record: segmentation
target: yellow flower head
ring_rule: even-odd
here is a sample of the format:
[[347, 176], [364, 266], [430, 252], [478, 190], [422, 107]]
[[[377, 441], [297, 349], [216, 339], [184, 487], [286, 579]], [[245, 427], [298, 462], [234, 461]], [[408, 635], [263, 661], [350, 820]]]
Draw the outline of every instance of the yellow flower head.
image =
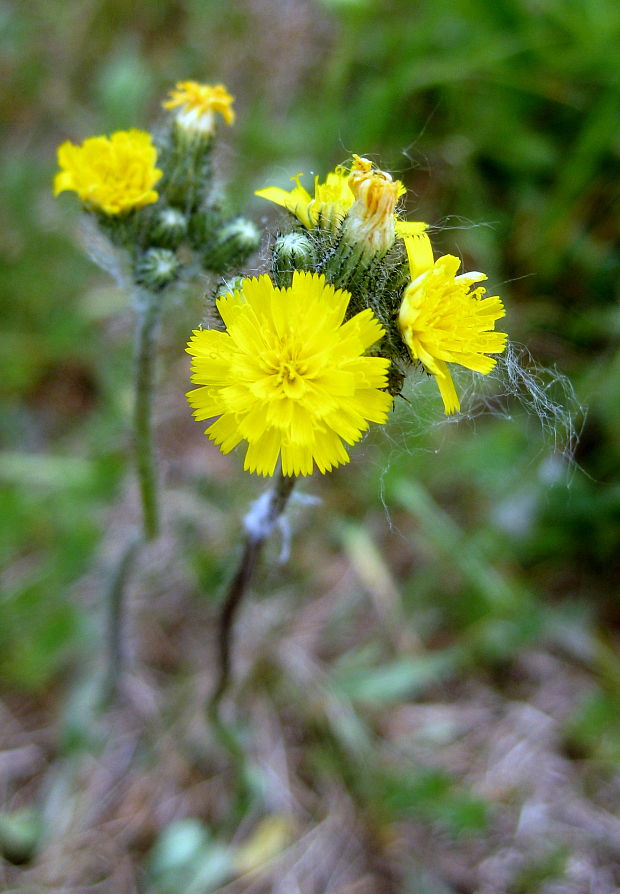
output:
[[179, 108], [176, 114], [176, 121], [183, 130], [205, 136], [210, 136], [215, 128], [215, 117], [217, 113], [221, 114], [228, 126], [234, 123], [235, 115], [232, 105], [234, 99], [222, 84], [212, 86], [192, 81], [182, 81], [176, 83], [176, 88], [169, 92], [169, 99], [162, 104], [165, 109]]
[[86, 139], [80, 147], [67, 141], [58, 148], [58, 162], [61, 170], [54, 178], [54, 196], [66, 190], [75, 191], [83, 202], [90, 208], [112, 216], [126, 213], [157, 201], [159, 195], [153, 188], [163, 173], [155, 167], [157, 154], [150, 135], [146, 132], [134, 129], [116, 132], [110, 137], [100, 136]]
[[459, 259], [448, 254], [434, 261], [428, 237], [424, 234], [405, 240], [409, 257], [412, 281], [405, 291], [399, 315], [399, 325], [402, 336], [413, 358], [421, 361], [429, 373], [435, 376], [443, 401], [446, 415], [460, 410], [460, 404], [447, 363], [456, 363], [485, 375], [495, 367], [496, 359], [485, 355], [503, 352], [508, 335], [494, 331], [495, 322], [506, 314], [500, 297], [484, 297], [484, 287], [472, 288], [477, 283], [487, 279], [484, 274], [477, 272], [456, 275], [460, 265]]
[[[277, 187], [269, 187], [256, 191], [256, 195], [283, 207], [295, 216], [308, 230], [318, 226], [333, 229], [342, 221], [356, 204], [360, 206], [358, 216], [368, 221], [369, 230], [377, 223], [390, 229], [392, 224], [384, 218], [393, 214], [398, 198], [405, 193], [405, 186], [399, 181], [393, 181], [390, 175], [385, 172], [373, 169], [372, 163], [367, 159], [354, 155], [351, 169], [338, 165], [322, 183], [315, 177], [313, 197], [301, 184], [299, 173], [291, 178], [296, 186], [290, 191]], [[424, 231], [427, 225], [420, 222], [406, 222], [394, 217], [396, 236], [403, 237], [409, 234]]]
[[295, 216], [308, 230], [318, 226], [332, 229], [340, 222], [354, 202], [354, 197], [348, 184], [349, 170], [339, 165], [335, 170], [328, 174], [324, 183], [320, 183], [317, 175], [314, 181], [314, 197], [300, 184], [301, 172], [290, 179], [295, 183], [295, 187], [290, 191], [277, 187], [269, 187], [255, 192], [256, 195], [283, 207]]
[[351, 295], [328, 284], [322, 274], [296, 271], [289, 288], [276, 288], [267, 275], [243, 280], [239, 289], [220, 298], [216, 304], [227, 331], [195, 330], [186, 350], [192, 355], [192, 381], [200, 386], [186, 395], [197, 419], [204, 420], [218, 417], [205, 432], [226, 454], [244, 439], [248, 442], [244, 468], [260, 475], [272, 475], [280, 457], [284, 476], [311, 475], [315, 465], [322, 474], [350, 460], [342, 441], [352, 444], [358, 441], [370, 422], [385, 423], [393, 399], [386, 392], [388, 359], [364, 356], [364, 352], [385, 334], [369, 308], [342, 323]]

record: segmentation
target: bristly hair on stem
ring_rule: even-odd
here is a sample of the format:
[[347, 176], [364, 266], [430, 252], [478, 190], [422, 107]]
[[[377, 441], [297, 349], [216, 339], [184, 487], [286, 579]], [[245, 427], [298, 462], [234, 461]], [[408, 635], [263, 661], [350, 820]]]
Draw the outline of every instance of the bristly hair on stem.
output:
[[233, 635], [234, 622], [243, 599], [251, 583], [264, 544], [269, 537], [285, 509], [296, 481], [296, 477], [283, 475], [280, 467], [275, 476], [272, 489], [259, 497], [251, 507], [244, 519], [245, 540], [240, 562], [223, 601], [218, 623], [218, 636], [217, 645], [218, 651], [217, 680], [208, 704], [208, 715], [220, 737], [228, 741], [229, 735], [223, 736], [219, 710], [220, 703], [230, 684]]
[[159, 505], [153, 432], [152, 411], [156, 350], [157, 341], [161, 318], [162, 303], [158, 296], [144, 290], [139, 290], [136, 299], [135, 391], [134, 398], [134, 451], [141, 497], [144, 539], [148, 541], [153, 540], [159, 535]]
[[126, 668], [127, 658], [124, 639], [123, 637], [127, 611], [127, 602], [126, 593], [130, 577], [134, 569], [143, 540], [142, 536], [138, 534], [130, 539], [123, 550], [108, 589], [106, 601], [107, 616], [106, 623], [106, 631], [107, 647], [105, 677], [103, 683], [100, 702], [102, 707], [111, 706], [118, 696], [123, 674]]

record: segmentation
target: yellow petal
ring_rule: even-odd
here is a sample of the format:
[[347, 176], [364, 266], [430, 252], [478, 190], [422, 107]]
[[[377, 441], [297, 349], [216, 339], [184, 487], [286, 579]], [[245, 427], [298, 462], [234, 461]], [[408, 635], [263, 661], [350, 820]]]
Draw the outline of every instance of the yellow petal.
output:
[[415, 235], [408, 235], [404, 237], [405, 246], [407, 253], [411, 278], [412, 280], [433, 267], [434, 261], [433, 252], [430, 240], [426, 232], [421, 231]]

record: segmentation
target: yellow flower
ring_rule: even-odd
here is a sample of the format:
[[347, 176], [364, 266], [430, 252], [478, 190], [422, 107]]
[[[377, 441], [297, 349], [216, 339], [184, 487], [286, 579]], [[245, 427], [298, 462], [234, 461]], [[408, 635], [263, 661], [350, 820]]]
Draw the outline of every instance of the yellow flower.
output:
[[119, 215], [158, 201], [158, 194], [153, 188], [163, 173], [155, 167], [157, 155], [149, 133], [133, 129], [128, 131], [117, 131], [109, 138], [102, 136], [86, 139], [80, 147], [67, 141], [58, 148], [58, 162], [61, 170], [54, 178], [54, 196], [66, 190], [74, 191], [89, 208], [99, 210], [109, 215]]
[[180, 109], [176, 114], [176, 121], [183, 130], [205, 136], [210, 136], [215, 128], [215, 113], [221, 114], [227, 125], [233, 125], [235, 115], [232, 105], [234, 99], [222, 84], [212, 86], [192, 81], [181, 81], [176, 83], [176, 89], [169, 92], [169, 99], [162, 104], [165, 109]]
[[[333, 229], [342, 221], [357, 201], [360, 206], [359, 215], [377, 219], [385, 226], [387, 216], [392, 217], [398, 198], [405, 193], [405, 186], [399, 181], [393, 181], [390, 175], [385, 172], [373, 169], [372, 163], [367, 159], [354, 155], [351, 170], [341, 165], [327, 175], [325, 182], [320, 183], [318, 176], [315, 177], [313, 197], [300, 183], [301, 173], [291, 178], [297, 185], [290, 191], [277, 187], [269, 187], [256, 191], [256, 195], [273, 202], [293, 214], [308, 230], [318, 226]], [[425, 230], [426, 224], [419, 222], [403, 222], [396, 216], [394, 220], [396, 235], [400, 237]]]
[[278, 187], [269, 187], [255, 192], [256, 195], [283, 207], [298, 218], [301, 223], [309, 230], [317, 226], [333, 229], [343, 218], [353, 203], [354, 197], [348, 185], [349, 172], [346, 168], [339, 166], [328, 174], [324, 183], [319, 183], [319, 177], [315, 176], [314, 197], [300, 183], [301, 172], [290, 179], [296, 184], [292, 190], [288, 191]]
[[435, 376], [442, 398], [446, 415], [460, 410], [460, 404], [447, 363], [455, 363], [483, 374], [489, 373], [496, 364], [496, 359], [485, 355], [503, 352], [508, 336], [504, 333], [494, 331], [495, 321], [505, 316], [505, 309], [499, 297], [484, 297], [484, 287], [471, 288], [488, 277], [478, 271], [456, 275], [460, 265], [459, 259], [448, 254], [434, 261], [430, 242], [425, 234], [405, 240], [409, 258], [412, 281], [405, 291], [399, 315], [399, 328], [413, 358], [421, 361], [429, 373]]
[[362, 356], [385, 332], [368, 308], [343, 323], [351, 295], [328, 284], [322, 274], [296, 271], [289, 288], [276, 288], [267, 275], [243, 280], [239, 289], [220, 298], [216, 304], [227, 331], [195, 330], [186, 350], [192, 355], [192, 381], [200, 386], [186, 395], [197, 419], [204, 420], [218, 417], [205, 432], [226, 454], [244, 439], [248, 442], [244, 468], [260, 475], [272, 475], [280, 457], [284, 476], [311, 475], [315, 465], [322, 474], [350, 460], [342, 441], [350, 445], [358, 441], [370, 422], [385, 423], [393, 399], [386, 392], [388, 359]]

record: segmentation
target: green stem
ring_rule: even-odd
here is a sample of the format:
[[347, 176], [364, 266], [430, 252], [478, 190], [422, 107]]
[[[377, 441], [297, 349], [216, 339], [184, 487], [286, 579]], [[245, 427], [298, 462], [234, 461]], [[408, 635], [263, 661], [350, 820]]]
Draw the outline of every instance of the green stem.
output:
[[125, 593], [138, 553], [143, 541], [141, 535], [130, 540], [123, 551], [108, 590], [106, 602], [107, 614], [107, 663], [102, 695], [102, 703], [104, 707], [112, 703], [118, 694], [120, 680], [126, 664], [126, 651], [123, 633], [126, 611], [126, 604]]
[[244, 520], [246, 536], [242, 555], [237, 571], [230, 584], [221, 609], [218, 626], [218, 677], [208, 705], [208, 714], [216, 729], [222, 725], [219, 716], [220, 702], [230, 683], [233, 633], [234, 622], [240, 606], [251, 582], [265, 542], [269, 537], [285, 508], [297, 478], [285, 476], [279, 470], [274, 481], [272, 490], [258, 499], [247, 514]]
[[102, 693], [102, 705], [107, 706], [116, 698], [126, 659], [123, 631], [126, 613], [126, 591], [140, 548], [144, 542], [155, 539], [159, 533], [159, 513], [152, 418], [153, 402], [153, 387], [155, 370], [157, 341], [161, 315], [161, 297], [139, 288], [135, 297], [136, 326], [135, 341], [135, 372], [133, 417], [134, 453], [142, 506], [142, 533], [132, 538], [125, 547], [120, 557], [109, 586], [106, 599], [106, 654], [106, 667]]
[[141, 289], [137, 294], [136, 309], [135, 381], [134, 412], [134, 450], [141, 497], [144, 539], [148, 541], [155, 539], [159, 533], [159, 512], [152, 418], [153, 387], [156, 357], [156, 347], [161, 315], [161, 297]]
[[270, 492], [264, 494], [253, 504], [244, 519], [245, 539], [242, 555], [236, 572], [231, 581], [221, 609], [218, 626], [218, 674], [215, 686], [207, 707], [207, 713], [213, 732], [230, 757], [233, 765], [235, 782], [229, 821], [234, 825], [245, 812], [252, 799], [253, 791], [252, 775], [248, 770], [243, 744], [235, 727], [223, 720], [220, 711], [221, 700], [230, 686], [234, 623], [243, 599], [249, 588], [264, 545], [284, 511], [297, 478], [284, 476], [279, 469]]

